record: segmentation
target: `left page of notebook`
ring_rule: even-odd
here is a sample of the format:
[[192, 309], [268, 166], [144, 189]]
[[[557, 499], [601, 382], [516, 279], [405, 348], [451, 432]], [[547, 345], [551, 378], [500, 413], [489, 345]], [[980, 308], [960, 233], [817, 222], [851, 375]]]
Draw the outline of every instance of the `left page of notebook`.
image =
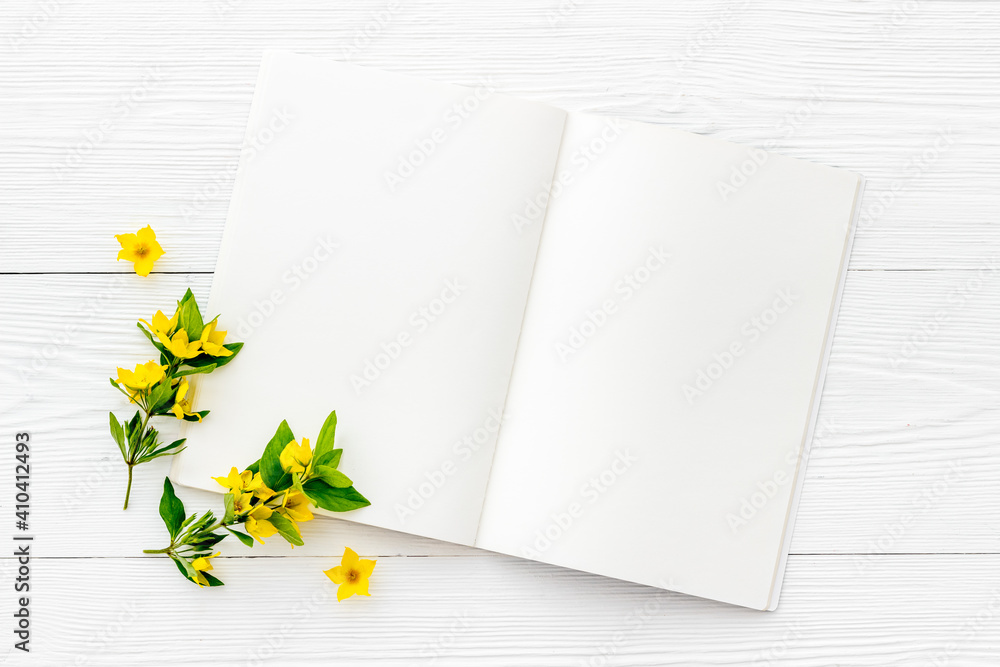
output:
[[337, 446], [344, 449], [341, 468], [373, 505], [337, 517], [468, 545], [474, 541], [533, 269], [549, 185], [554, 171], [566, 114], [557, 108], [497, 95], [490, 80], [473, 87], [459, 87], [293, 54], [270, 52], [263, 59], [206, 317], [221, 313], [220, 327], [246, 343], [238, 359], [212, 375], [196, 376], [195, 408], [212, 410], [204, 422], [187, 428], [188, 449], [177, 457], [170, 477], [183, 485], [223, 491], [211, 478], [255, 461], [283, 418], [298, 437], [315, 437], [330, 410], [338, 410]]

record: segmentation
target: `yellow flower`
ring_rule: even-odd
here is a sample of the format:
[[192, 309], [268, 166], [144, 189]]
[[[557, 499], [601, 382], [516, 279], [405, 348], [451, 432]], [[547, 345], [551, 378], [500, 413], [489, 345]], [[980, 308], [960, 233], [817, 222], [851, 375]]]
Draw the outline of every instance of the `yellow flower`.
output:
[[137, 364], [134, 371], [130, 371], [121, 367], [117, 368], [118, 373], [117, 384], [125, 386], [133, 402], [138, 394], [147, 391], [165, 377], [166, 366], [161, 366], [155, 361], [150, 361], [143, 364]]
[[264, 544], [263, 538], [271, 536], [277, 533], [276, 528], [270, 523], [269, 519], [273, 513], [272, 509], [260, 504], [255, 507], [247, 516], [247, 520], [245, 525], [248, 533], [254, 537], [259, 543]]
[[277, 510], [295, 522], [303, 522], [311, 520], [314, 518], [309, 506], [311, 501], [301, 492], [290, 490], [285, 494], [281, 507]]
[[[178, 386], [174, 405], [170, 408], [176, 418], [183, 420], [185, 416], [195, 415], [192, 409], [191, 401], [185, 399], [189, 386], [187, 379], [182, 379]], [[198, 422], [202, 422], [202, 417], [197, 414]]]
[[170, 337], [162, 336], [158, 336], [161, 342], [168, 351], [176, 357], [183, 359], [187, 359], [195, 357], [199, 355], [201, 351], [201, 340], [189, 341], [188, 333], [182, 328]]
[[359, 559], [358, 554], [349, 548], [346, 548], [340, 565], [324, 572], [335, 584], [339, 584], [337, 595], [339, 601], [357, 595], [369, 596], [369, 579], [376, 564], [376, 560]]
[[208, 581], [201, 572], [208, 571], [213, 569], [210, 559], [218, 556], [220, 552], [216, 552], [216, 553], [206, 557], [202, 556], [197, 558], [192, 561], [192, 566], [196, 573], [196, 579], [195, 581], [198, 585], [203, 587], [209, 585]]
[[284, 471], [292, 473], [294, 472], [305, 473], [309, 466], [312, 459], [312, 451], [309, 445], [309, 440], [303, 437], [301, 446], [297, 441], [293, 440], [286, 445], [279, 456], [279, 461]]
[[253, 476], [249, 470], [245, 470], [241, 474], [236, 467], [233, 467], [227, 477], [213, 477], [219, 484], [234, 492], [245, 490], [248, 483], [249, 484]]
[[257, 472], [252, 477], [249, 483], [246, 483], [245, 490], [251, 492], [257, 497], [264, 500], [270, 499], [276, 493], [265, 485], [259, 472]]
[[152, 323], [140, 319], [154, 335], [160, 339], [169, 338], [174, 331], [178, 321], [178, 315], [177, 311], [169, 320], [163, 312], [158, 310], [152, 317]]
[[232, 467], [230, 473], [225, 477], [212, 477], [215, 481], [235, 494], [250, 492], [256, 497], [267, 500], [276, 494], [264, 484], [259, 472], [253, 473], [247, 469], [240, 473], [236, 467]]
[[155, 232], [148, 225], [134, 233], [115, 235], [122, 248], [119, 252], [117, 257], [119, 261], [123, 259], [133, 262], [135, 272], [141, 276], [148, 276], [155, 261], [165, 253], [156, 240]]
[[205, 325], [200, 338], [201, 349], [212, 356], [219, 357], [224, 357], [231, 356], [232, 352], [224, 347], [223, 344], [227, 331], [215, 331], [218, 322], [213, 321]]
[[242, 514], [252, 508], [252, 499], [253, 497], [251, 493], [234, 490], [232, 492], [234, 496], [234, 511], [236, 515]]

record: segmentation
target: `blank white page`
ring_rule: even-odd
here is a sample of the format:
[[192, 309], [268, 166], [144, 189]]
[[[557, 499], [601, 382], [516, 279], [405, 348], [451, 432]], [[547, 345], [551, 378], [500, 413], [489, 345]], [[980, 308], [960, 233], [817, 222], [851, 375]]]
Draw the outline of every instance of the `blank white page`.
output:
[[759, 609], [770, 607], [798, 460], [809, 423], [860, 181], [855, 174], [656, 126], [570, 114], [556, 171], [565, 185], [549, 204], [477, 544], [484, 548]]
[[223, 314], [219, 326], [246, 344], [239, 357], [218, 372], [198, 379], [194, 407], [212, 411], [204, 422], [187, 428], [188, 450], [177, 457], [171, 476], [184, 485], [222, 491], [210, 477], [255, 461], [283, 418], [298, 436], [315, 437], [329, 411], [338, 410], [337, 446], [344, 448], [341, 468], [373, 505], [338, 517], [465, 544], [474, 540], [537, 248], [540, 223], [518, 231], [510, 219], [551, 180], [566, 114], [555, 108], [494, 94], [490, 82], [466, 89], [294, 54], [272, 53], [264, 58], [248, 125], [247, 137], [207, 312]]

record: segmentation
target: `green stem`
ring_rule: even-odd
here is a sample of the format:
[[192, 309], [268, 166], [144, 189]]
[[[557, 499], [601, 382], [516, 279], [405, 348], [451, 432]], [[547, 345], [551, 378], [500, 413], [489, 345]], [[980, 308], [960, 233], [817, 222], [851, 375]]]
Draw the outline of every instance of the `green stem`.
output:
[[128, 481], [123, 510], [127, 510], [128, 508], [130, 493], [132, 484], [133, 474], [133, 464], [128, 464]]
[[143, 553], [152, 554], [163, 554], [168, 553], [174, 549], [173, 544], [172, 546], [162, 549], [152, 550], [143, 550]]
[[[128, 509], [128, 506], [133, 476], [133, 468], [137, 463], [126, 461], [128, 468], [128, 480], [126, 494], [123, 509], [123, 511]], [[143, 411], [145, 415], [139, 431], [140, 435], [138, 441], [142, 442], [142, 437], [145, 432], [151, 415], [146, 404], [140, 404], [140, 407]], [[133, 459], [138, 452], [131, 452]]]

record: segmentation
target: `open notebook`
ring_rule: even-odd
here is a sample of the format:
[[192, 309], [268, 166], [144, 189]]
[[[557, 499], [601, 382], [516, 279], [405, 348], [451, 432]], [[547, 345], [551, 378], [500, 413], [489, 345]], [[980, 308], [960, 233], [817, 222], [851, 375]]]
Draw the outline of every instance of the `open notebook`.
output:
[[196, 403], [212, 410], [205, 422], [188, 431], [188, 449], [176, 459], [171, 477], [183, 485], [223, 491], [210, 477], [255, 460], [282, 418], [300, 435], [315, 436], [329, 411], [336, 408], [343, 469], [373, 504], [339, 518], [477, 547], [759, 609], [775, 608], [846, 266], [862, 180], [855, 174], [663, 127], [581, 114], [497, 94], [488, 80], [470, 89], [276, 51], [263, 60], [208, 310], [245, 346], [237, 362], [198, 380]]

